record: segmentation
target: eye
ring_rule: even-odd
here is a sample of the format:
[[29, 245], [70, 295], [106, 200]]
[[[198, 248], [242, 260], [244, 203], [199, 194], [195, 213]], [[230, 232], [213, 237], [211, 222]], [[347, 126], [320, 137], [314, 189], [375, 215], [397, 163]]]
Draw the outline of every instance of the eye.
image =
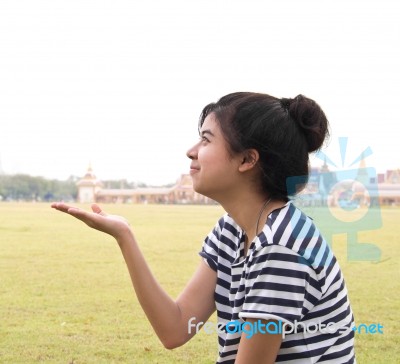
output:
[[210, 142], [208, 138], [203, 135], [203, 136], [200, 137], [200, 140], [203, 142], [209, 143]]

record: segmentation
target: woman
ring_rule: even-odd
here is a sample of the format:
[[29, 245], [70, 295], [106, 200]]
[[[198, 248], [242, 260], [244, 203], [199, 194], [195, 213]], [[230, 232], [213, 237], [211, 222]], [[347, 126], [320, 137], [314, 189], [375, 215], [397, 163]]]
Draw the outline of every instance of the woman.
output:
[[[321, 108], [312, 100], [300, 95], [293, 99], [278, 99], [268, 95], [253, 93], [232, 93], [204, 107], [199, 124], [200, 139], [186, 154], [191, 160], [190, 169], [194, 190], [219, 202], [227, 213], [218, 222], [205, 240], [200, 254], [203, 259], [192, 278], [176, 300], [171, 299], [159, 285], [151, 273], [128, 224], [123, 218], [108, 215], [97, 205], [92, 206], [93, 212], [87, 212], [57, 202], [51, 206], [81, 220], [91, 227], [112, 235], [117, 240], [127, 265], [137, 297], [157, 335], [166, 348], [174, 348], [186, 343], [197, 331], [190, 329], [198, 323], [205, 322], [216, 309], [219, 327], [219, 363], [249, 364], [282, 362], [299, 363], [355, 363], [354, 346], [353, 317], [343, 277], [337, 262], [330, 249], [310, 219], [290, 202], [289, 196], [300, 190], [308, 176], [309, 153], [319, 149], [328, 135], [328, 122]], [[299, 181], [293, 191], [291, 180]]]

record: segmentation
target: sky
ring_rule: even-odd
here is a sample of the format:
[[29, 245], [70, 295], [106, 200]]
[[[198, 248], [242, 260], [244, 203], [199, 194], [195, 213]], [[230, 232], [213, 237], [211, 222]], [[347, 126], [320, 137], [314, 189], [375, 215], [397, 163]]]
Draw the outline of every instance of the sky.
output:
[[[400, 167], [400, 143], [398, 138], [400, 81], [400, 2], [384, 0], [292, 0], [268, 1], [202, 0], [134, 1], [40, 0], [30, 1], [1, 0], [0, 5], [0, 168], [7, 174], [23, 173], [63, 180], [72, 175], [82, 177], [90, 163], [98, 179], [124, 179], [158, 185], [174, 182], [180, 174], [188, 172], [190, 164], [185, 152], [198, 140], [197, 123], [199, 114], [205, 105], [230, 92], [243, 91], [263, 92], [278, 97], [293, 97], [301, 93], [317, 101], [325, 112], [331, 124], [331, 137], [322, 151], [339, 168], [355, 168], [351, 164], [364, 151], [369, 151], [365, 163], [379, 172]], [[319, 164], [319, 159], [311, 155], [311, 164]], [[345, 139], [347, 148], [344, 154], [343, 143]]]

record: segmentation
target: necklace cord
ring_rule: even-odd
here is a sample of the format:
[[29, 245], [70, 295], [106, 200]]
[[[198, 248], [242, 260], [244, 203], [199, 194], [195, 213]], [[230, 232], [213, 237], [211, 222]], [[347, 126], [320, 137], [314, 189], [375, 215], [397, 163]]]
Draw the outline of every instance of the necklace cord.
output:
[[258, 233], [259, 223], [263, 212], [264, 212], [269, 203], [271, 202], [272, 198], [269, 198], [263, 205], [259, 213], [259, 215], [257, 221], [255, 234], [257, 237]]

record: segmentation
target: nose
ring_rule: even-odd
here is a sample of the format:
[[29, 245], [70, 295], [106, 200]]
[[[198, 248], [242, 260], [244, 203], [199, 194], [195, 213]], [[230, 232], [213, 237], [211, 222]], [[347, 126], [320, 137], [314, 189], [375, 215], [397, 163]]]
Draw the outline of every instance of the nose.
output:
[[194, 145], [190, 148], [189, 149], [186, 153], [187, 157], [192, 160], [195, 159], [197, 159], [197, 149], [198, 143]]

